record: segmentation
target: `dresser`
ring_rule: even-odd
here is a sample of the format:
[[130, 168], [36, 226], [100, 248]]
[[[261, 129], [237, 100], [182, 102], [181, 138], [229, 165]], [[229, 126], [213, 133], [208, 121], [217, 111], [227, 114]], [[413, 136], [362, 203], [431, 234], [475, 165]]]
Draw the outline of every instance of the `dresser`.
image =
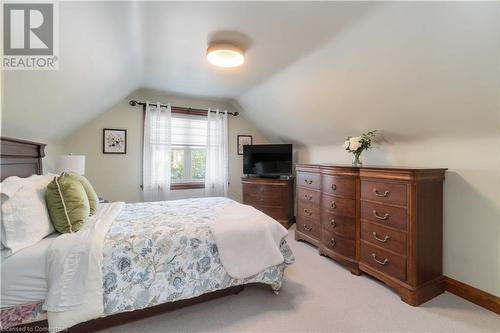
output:
[[442, 275], [442, 245], [443, 185], [445, 169], [370, 167], [359, 168], [350, 166], [299, 164], [297, 168], [297, 228], [294, 238], [308, 242], [318, 247], [319, 254], [329, 257], [344, 265], [354, 274], [366, 273], [382, 281], [397, 292], [403, 301], [411, 305], [419, 305], [444, 292], [444, 279]]
[[243, 203], [254, 207], [275, 219], [287, 228], [294, 222], [294, 177], [289, 177], [285, 179], [278, 178], [242, 177], [243, 197]]

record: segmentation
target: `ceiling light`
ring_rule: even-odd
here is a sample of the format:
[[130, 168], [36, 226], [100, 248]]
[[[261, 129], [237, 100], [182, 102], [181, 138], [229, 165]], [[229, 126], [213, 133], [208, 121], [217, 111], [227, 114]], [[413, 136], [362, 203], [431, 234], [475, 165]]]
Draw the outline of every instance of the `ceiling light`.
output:
[[228, 68], [232, 67], [236, 67], [242, 65], [245, 61], [243, 50], [231, 44], [224, 43], [226, 44], [215, 44], [211, 46], [207, 49], [207, 60], [215, 66]]

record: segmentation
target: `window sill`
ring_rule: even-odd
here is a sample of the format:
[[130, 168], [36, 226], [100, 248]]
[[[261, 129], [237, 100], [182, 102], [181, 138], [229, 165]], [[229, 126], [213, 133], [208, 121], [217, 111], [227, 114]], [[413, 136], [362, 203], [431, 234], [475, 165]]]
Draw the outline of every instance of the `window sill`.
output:
[[170, 189], [173, 190], [193, 189], [201, 189], [205, 188], [205, 184], [204, 183], [196, 182], [193, 182], [189, 183], [171, 183]]

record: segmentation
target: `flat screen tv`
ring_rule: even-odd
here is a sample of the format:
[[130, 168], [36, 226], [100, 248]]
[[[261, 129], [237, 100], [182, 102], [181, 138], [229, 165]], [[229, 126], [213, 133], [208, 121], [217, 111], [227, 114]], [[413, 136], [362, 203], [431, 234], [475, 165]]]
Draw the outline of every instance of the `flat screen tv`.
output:
[[291, 175], [292, 173], [292, 144], [268, 144], [264, 145], [247, 145], [243, 146], [243, 156], [244, 154], [243, 170], [244, 174], [265, 177], [275, 177]]

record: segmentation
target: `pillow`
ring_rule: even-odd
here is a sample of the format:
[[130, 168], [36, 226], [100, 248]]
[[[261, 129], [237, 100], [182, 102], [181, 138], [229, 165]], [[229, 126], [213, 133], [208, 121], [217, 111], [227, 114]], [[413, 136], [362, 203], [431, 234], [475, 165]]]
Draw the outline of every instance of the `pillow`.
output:
[[63, 173], [60, 177], [54, 177], [53, 181], [48, 185], [46, 195], [46, 201], [52, 223], [55, 229], [61, 233], [68, 233], [77, 232], [82, 226], [85, 220], [90, 214], [90, 207], [88, 198], [84, 188], [79, 181]]
[[47, 185], [51, 180], [53, 175], [49, 174], [47, 175], [34, 175], [28, 178], [10, 177], [6, 179], [0, 184], [2, 220], [1, 221], [1, 239], [2, 245], [10, 250], [8, 256], [24, 248], [32, 245], [54, 232], [45, 202], [45, 193]]
[[83, 176], [76, 173], [70, 172], [65, 172], [60, 176], [63, 177], [69, 177], [76, 180], [80, 182], [84, 189], [88, 198], [89, 203], [90, 207], [90, 215], [94, 214], [97, 208], [99, 202], [99, 198], [97, 194], [91, 184], [86, 177]]

